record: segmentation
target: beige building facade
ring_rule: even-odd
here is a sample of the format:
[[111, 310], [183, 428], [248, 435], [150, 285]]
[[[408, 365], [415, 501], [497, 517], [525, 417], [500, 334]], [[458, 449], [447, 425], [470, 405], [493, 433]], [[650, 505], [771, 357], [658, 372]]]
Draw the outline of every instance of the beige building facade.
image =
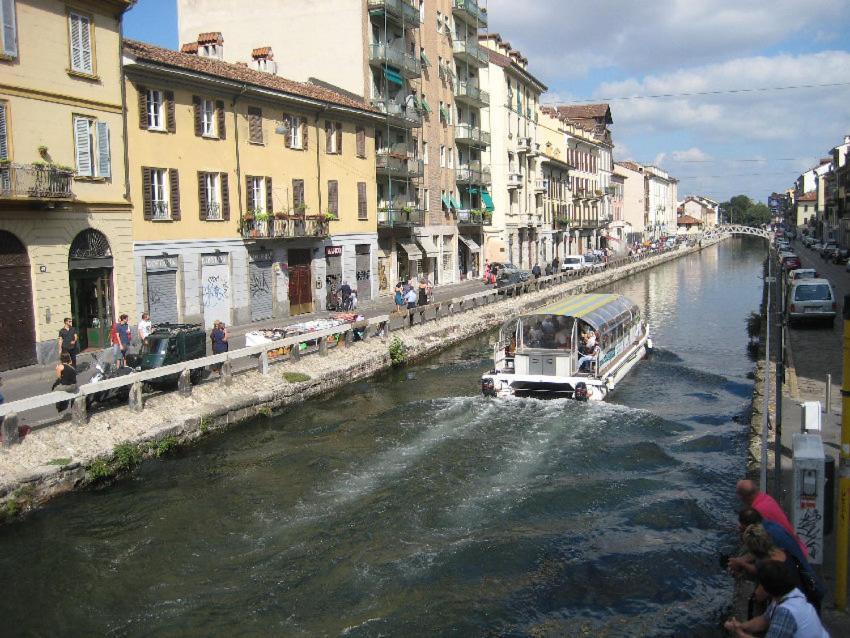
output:
[[630, 228], [627, 238], [628, 244], [645, 240], [644, 230], [648, 222], [645, 200], [645, 179], [643, 166], [632, 161], [615, 162], [614, 169], [614, 177], [623, 179], [622, 218], [624, 226]]
[[81, 348], [102, 348], [119, 313], [128, 312], [134, 320], [135, 299], [131, 217], [124, 150], [120, 57], [120, 20], [131, 3], [120, 0], [84, 1], [69, 3], [46, 0], [5, 0], [0, 7], [3, 28], [0, 55], [0, 287], [4, 300], [0, 308], [0, 371], [57, 359], [57, 334], [64, 317], [73, 318], [80, 332]]
[[135, 261], [138, 308], [148, 310], [154, 323], [202, 323], [209, 328], [215, 320], [239, 324], [335, 308], [337, 290], [346, 280], [364, 301], [377, 294], [377, 216], [375, 174], [375, 131], [384, 118], [361, 99], [196, 53], [208, 43], [221, 43], [220, 34], [207, 34], [179, 52], [129, 40], [124, 45]]

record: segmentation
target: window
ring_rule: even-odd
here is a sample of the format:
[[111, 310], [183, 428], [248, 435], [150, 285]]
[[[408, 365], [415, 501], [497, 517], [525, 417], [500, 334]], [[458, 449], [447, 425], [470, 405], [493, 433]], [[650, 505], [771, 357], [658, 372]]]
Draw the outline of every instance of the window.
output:
[[326, 147], [326, 154], [342, 154], [342, 124], [338, 122], [331, 122], [326, 120], [325, 123]]
[[430, 205], [430, 190], [426, 187], [422, 192], [422, 198], [420, 202], [420, 208], [425, 209], [423, 210], [428, 210]]
[[201, 220], [210, 221], [226, 221], [230, 219], [228, 177], [226, 173], [208, 172], [198, 172], [199, 200], [199, 215]]
[[338, 192], [338, 180], [328, 180], [328, 198], [327, 213], [334, 216], [338, 217], [339, 213]]
[[267, 196], [266, 179], [265, 177], [246, 176], [246, 208], [248, 212], [257, 213], [271, 210]]
[[454, 165], [454, 155], [453, 148], [449, 146], [448, 153], [448, 167], [453, 169]]
[[261, 109], [254, 107], [248, 107], [247, 114], [249, 129], [249, 142], [255, 144], [263, 144], [262, 111]]
[[94, 62], [92, 46], [92, 17], [71, 11], [69, 15], [69, 37], [70, 49], [71, 71], [90, 75], [94, 75]]
[[157, 130], [165, 130], [165, 117], [164, 96], [162, 91], [153, 89], [148, 91], [147, 100], [147, 128]]
[[180, 207], [179, 182], [177, 169], [170, 169], [147, 167], [142, 167], [142, 174], [143, 182], [142, 193], [144, 219], [148, 221], [180, 221]]
[[436, 14], [436, 29], [438, 33], [442, 33], [443, 27], [443, 25], [442, 12], [438, 10]]
[[441, 168], [446, 168], [446, 147], [443, 145], [441, 145], [439, 151], [439, 164]]
[[300, 150], [307, 150], [307, 127], [306, 120], [299, 116], [295, 116], [284, 114], [282, 120], [285, 147]]
[[111, 176], [110, 136], [108, 124], [85, 116], [74, 116], [73, 121], [75, 146], [76, 168], [77, 175], [83, 177], [96, 177], [107, 178]]
[[422, 145], [422, 154], [423, 164], [427, 165], [428, 163], [428, 142], [423, 140]]
[[0, 32], [0, 43], [2, 43], [2, 47], [0, 47], [0, 55], [9, 58], [16, 58], [18, 54], [17, 45], [17, 37], [15, 8], [16, 4], [15, 0], [0, 0]]
[[10, 159], [9, 150], [8, 117], [7, 103], [3, 102], [0, 102], [0, 160], [6, 160]]
[[306, 212], [306, 208], [304, 192], [304, 179], [292, 179], [293, 207], [296, 213], [302, 213]]
[[364, 220], [368, 219], [367, 197], [367, 186], [366, 182], [357, 182], [358, 202], [358, 220]]
[[204, 99], [201, 104], [202, 128], [202, 135], [210, 137], [215, 137], [217, 133], [216, 128], [215, 105], [213, 101], [214, 100]]
[[359, 125], [356, 129], [356, 156], [359, 158], [366, 158], [366, 132], [364, 128]]

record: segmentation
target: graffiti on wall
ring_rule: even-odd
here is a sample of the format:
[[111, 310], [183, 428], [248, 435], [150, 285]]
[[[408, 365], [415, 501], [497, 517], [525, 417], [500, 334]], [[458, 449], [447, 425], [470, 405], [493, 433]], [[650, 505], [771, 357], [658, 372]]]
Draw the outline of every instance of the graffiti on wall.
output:
[[229, 292], [229, 283], [226, 277], [219, 275], [209, 275], [203, 285], [202, 293], [203, 295], [203, 304], [205, 308], [209, 308], [220, 305], [222, 301], [227, 300]]

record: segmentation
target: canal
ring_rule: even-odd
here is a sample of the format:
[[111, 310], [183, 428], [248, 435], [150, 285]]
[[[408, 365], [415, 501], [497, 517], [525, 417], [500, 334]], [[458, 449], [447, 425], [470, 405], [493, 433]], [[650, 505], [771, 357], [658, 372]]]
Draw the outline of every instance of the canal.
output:
[[588, 405], [562, 400], [492, 400], [479, 396], [479, 375], [489, 367], [491, 333], [420, 364], [348, 387], [336, 395], [233, 430], [170, 457], [144, 464], [134, 475], [107, 488], [65, 495], [22, 521], [0, 529], [0, 614], [4, 635], [225, 636], [402, 636], [425, 635], [492, 636], [714, 636], [731, 600], [733, 582], [719, 569], [717, 556], [733, 544], [734, 482], [745, 470], [746, 426], [734, 420], [746, 410], [752, 386], [744, 320], [760, 304], [763, 239], [734, 239], [618, 283], [608, 290], [626, 294], [643, 307], [657, 350], [626, 379], [609, 403]]

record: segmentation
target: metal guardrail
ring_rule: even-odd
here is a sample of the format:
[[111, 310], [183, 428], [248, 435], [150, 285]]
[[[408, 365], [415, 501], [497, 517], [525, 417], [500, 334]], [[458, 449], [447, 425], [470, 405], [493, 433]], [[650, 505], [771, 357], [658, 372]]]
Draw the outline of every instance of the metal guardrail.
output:
[[[491, 289], [442, 302], [438, 302], [401, 312], [377, 316], [367, 320], [302, 334], [271, 342], [192, 360], [94, 383], [82, 384], [77, 393], [53, 392], [14, 401], [0, 405], [0, 416], [5, 417], [2, 429], [5, 447], [17, 441], [17, 413], [50, 406], [62, 401], [70, 401], [73, 421], [78, 424], [84, 424], [88, 418], [86, 397], [108, 390], [130, 387], [130, 409], [141, 413], [144, 404], [142, 383], [178, 375], [178, 394], [189, 397], [192, 387], [190, 379], [191, 371], [217, 365], [222, 365], [221, 383], [228, 385], [232, 382], [232, 362], [256, 356], [258, 371], [264, 375], [269, 373], [270, 360], [281, 361], [297, 361], [303, 356], [316, 353], [325, 357], [329, 348], [349, 346], [355, 340], [355, 330], [361, 340], [387, 335], [391, 332], [456, 314], [498, 301], [501, 295], [516, 297], [607, 270], [642, 261], [678, 249], [662, 249], [633, 256], [614, 259], [602, 265], [575, 271], [567, 271], [504, 287]], [[316, 343], [310, 352], [301, 353], [300, 345]], [[287, 348], [290, 352], [277, 356], [271, 356]], [[333, 346], [328, 343], [329, 336], [335, 338]]]

